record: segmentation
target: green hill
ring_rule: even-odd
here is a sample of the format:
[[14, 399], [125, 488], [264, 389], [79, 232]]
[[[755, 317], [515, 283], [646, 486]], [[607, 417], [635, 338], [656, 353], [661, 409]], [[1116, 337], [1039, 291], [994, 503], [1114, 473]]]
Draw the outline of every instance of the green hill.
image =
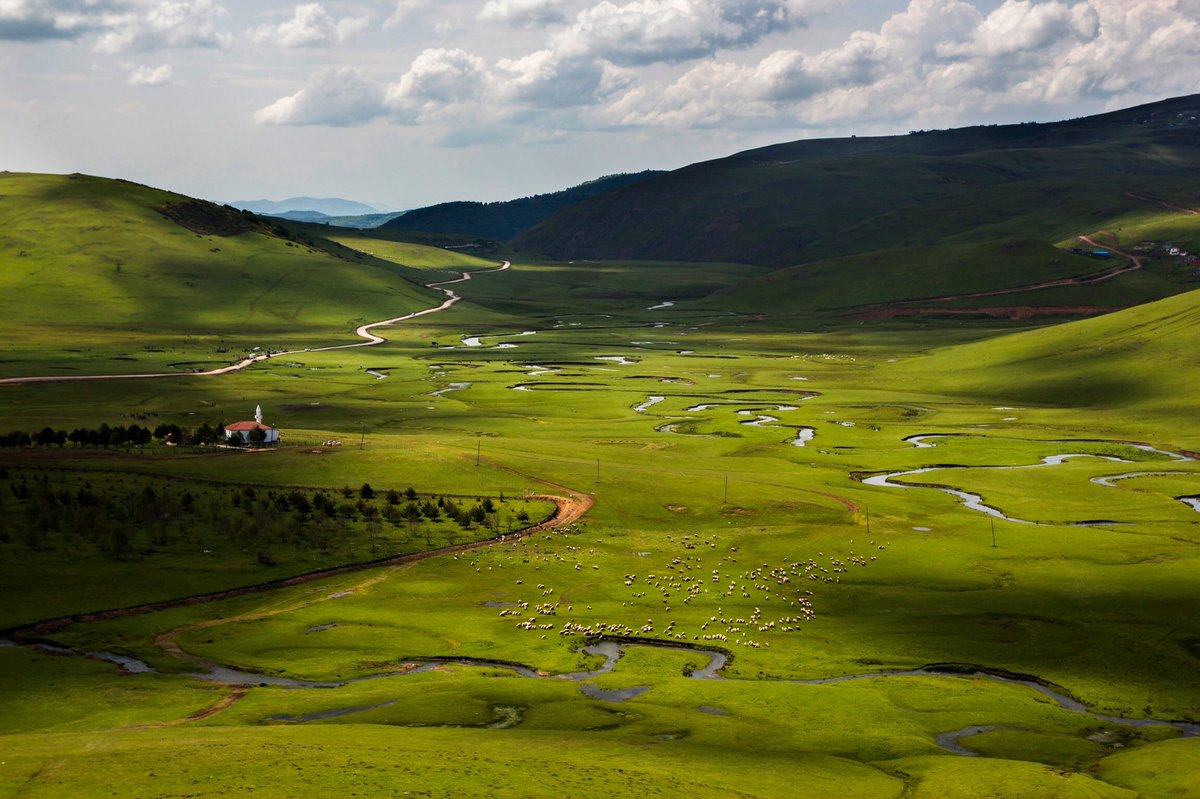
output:
[[995, 241], [1065, 242], [1083, 233], [1110, 228], [1157, 206], [1160, 197], [1185, 207], [1200, 202], [1200, 96], [1192, 96], [1092, 117], [1056, 123], [986, 126], [944, 131], [919, 131], [900, 136], [799, 141], [762, 148], [680, 169], [588, 200], [559, 213], [513, 240], [514, 247], [562, 259], [656, 259], [740, 262], [780, 268], [869, 252]]
[[3, 173], [0, 177], [0, 336], [0, 375], [43, 374], [48, 367], [87, 372], [139, 371], [198, 356], [223, 360], [252, 346], [309, 345], [352, 340], [353, 328], [366, 320], [387, 318], [429, 305], [441, 296], [422, 287], [416, 273], [392, 262], [368, 256], [296, 228], [222, 206], [126, 182], [79, 175], [63, 176]]
[[384, 228], [392, 230], [479, 236], [502, 241], [509, 240], [555, 213], [575, 205], [589, 198], [648, 180], [661, 173], [648, 170], [634, 174], [622, 174], [603, 177], [565, 190], [507, 201], [487, 203], [462, 201], [445, 203], [412, 210], [383, 224]]
[[927, 390], [992, 403], [1055, 408], [1086, 409], [1137, 417], [1150, 429], [1192, 429], [1195, 416], [1194, 390], [1200, 379], [1200, 291], [1193, 291], [1096, 318], [998, 337], [938, 351], [891, 367], [892, 376]]

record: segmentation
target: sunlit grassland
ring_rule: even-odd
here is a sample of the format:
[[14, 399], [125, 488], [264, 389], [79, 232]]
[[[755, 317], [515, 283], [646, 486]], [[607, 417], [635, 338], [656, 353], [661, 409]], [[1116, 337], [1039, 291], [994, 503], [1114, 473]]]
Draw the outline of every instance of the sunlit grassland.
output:
[[[1194, 745], [1167, 728], [1138, 731], [1064, 710], [1029, 688], [960, 676], [886, 678], [817, 686], [787, 682], [955, 663], [1034, 675], [1106, 714], [1179, 720], [1196, 717], [1197, 515], [1174, 498], [1186, 493], [1196, 466], [1123, 445], [1140, 441], [1174, 451], [1200, 447], [1186, 414], [1192, 347], [1190, 294], [1119, 316], [969, 344], [987, 330], [813, 332], [801, 321], [723, 314], [686, 302], [732, 274], [732, 269], [620, 265], [521, 265], [458, 285], [465, 300], [446, 313], [397, 326], [379, 348], [295, 355], [222, 378], [88, 386], [7, 387], [0, 396], [5, 428], [98, 423], [124, 412], [185, 424], [247, 417], [258, 403], [292, 446], [260, 455], [186, 457], [65, 451], [61, 465], [238, 485], [404, 488], [468, 496], [556, 492], [547, 482], [594, 495], [596, 504], [579, 526], [488, 549], [200, 606], [68, 628], [54, 638], [84, 651], [115, 650], [141, 657], [170, 675], [116, 676], [97, 664], [0, 649], [26, 698], [6, 701], [0, 787], [58, 796], [87, 795], [393, 793], [508, 796], [713, 793], [758, 796], [1095, 796], [1166, 795], [1195, 783]], [[529, 680], [499, 669], [456, 666], [325, 689], [251, 688], [245, 698], [207, 720], [149, 732], [126, 727], [182, 720], [226, 693], [178, 676], [191, 670], [152, 642], [169, 631], [189, 655], [268, 675], [332, 681], [395, 672], [414, 659], [461, 658], [524, 664], [550, 676]], [[558, 675], [596, 667], [584, 634], [559, 635], [566, 621], [585, 627], [628, 626], [642, 639], [718, 649], [734, 656], [721, 682], [685, 678], [707, 655], [633, 648], [596, 686], [650, 688], [620, 705], [590, 699]], [[978, 493], [1008, 515], [1056, 524], [994, 523], [938, 490], [866, 487], [861, 476], [933, 465], [967, 466], [912, 478]], [[962, 742], [985, 756], [968, 760], [938, 747], [935, 736], [974, 725], [1002, 728]], [[793, 617], [801, 599], [812, 604], [812, 619], [760, 630], [735, 619]], [[1104, 488], [1089, 479], [1129, 471], [1169, 472]], [[813, 562], [818, 569], [780, 583], [766, 574]], [[73, 709], [48, 722], [32, 709], [70, 702]], [[1093, 456], [1041, 468], [1040, 458], [1073, 452]], [[904, 438], [957, 433], [921, 450]], [[12, 544], [13, 564], [63, 554], [29, 553]], [[97, 593], [78, 592], [80, 609], [96, 609]], [[1124, 341], [1113, 361], [1089, 356]], [[803, 448], [793, 443], [802, 427], [816, 431]], [[44, 682], [27, 664], [50, 660]], [[528, 617], [552, 629], [518, 629]], [[1095, 528], [1056, 523], [1110, 521]]]
[[[351, 341], [355, 326], [433, 305], [440, 295], [423, 289], [406, 270], [385, 259], [360, 257], [313, 240], [288, 239], [254, 228], [232, 235], [198, 233], [164, 219], [156, 210], [188, 199], [149, 188], [88, 177], [7, 174], [0, 176], [4, 198], [0, 210], [5, 236], [0, 252], [0, 291], [5, 299], [0, 334], [3, 375], [161, 371], [176, 362], [184, 370], [233, 362], [249, 348], [301, 348]], [[441, 256], [446, 266], [475, 265], [479, 261], [447, 253]]]
[[[114, 733], [101, 740], [79, 735], [11, 736], [20, 749], [6, 754], [0, 786], [13, 791], [31, 781], [55, 796], [94, 796], [96, 791], [118, 791], [128, 797], [146, 797], [181, 791], [205, 797], [244, 793], [281, 797], [356, 792], [372, 794], [418, 793], [430, 796], [557, 797], [566, 794], [585, 796], [676, 796], [680, 787], [721, 795], [899, 797], [904, 785], [899, 779], [850, 760], [805, 753], [785, 757], [736, 749], [613, 740], [600, 736], [565, 738], [557, 731], [532, 731], [517, 738], [485, 730], [408, 729], [371, 725], [351, 725], [330, 736], [328, 727], [180, 729]], [[39, 773], [41, 764], [54, 757], [58, 764], [52, 777]]]

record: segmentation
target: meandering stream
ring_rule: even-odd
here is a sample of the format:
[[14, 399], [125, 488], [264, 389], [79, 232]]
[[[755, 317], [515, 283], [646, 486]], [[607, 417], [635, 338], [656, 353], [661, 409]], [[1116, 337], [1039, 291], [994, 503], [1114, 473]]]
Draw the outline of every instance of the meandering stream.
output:
[[[1067, 453], [1043, 457], [1039, 463], [1013, 466], [969, 466], [941, 465], [875, 475], [863, 479], [862, 483], [869, 486], [897, 489], [916, 489], [935, 490], [958, 498], [966, 508], [1012, 523], [1035, 526], [1069, 526], [1084, 527], [1117, 523], [1110, 521], [1091, 521], [1070, 523], [1038, 522], [1008, 516], [997, 508], [985, 504], [981, 495], [941, 485], [895, 482], [897, 479], [935, 472], [969, 469], [986, 470], [1021, 470], [1057, 466], [1075, 458], [1093, 458], [1115, 463], [1131, 463], [1131, 461], [1114, 456], [1083, 453]], [[1076, 441], [1072, 442], [1045, 442], [1050, 443], [1096, 444], [1126, 447], [1169, 458], [1175, 463], [1194, 462], [1194, 458], [1184, 454], [1158, 449], [1149, 445], [1116, 441]], [[1093, 484], [1108, 487], [1121, 480], [1152, 476], [1178, 476], [1187, 472], [1143, 471], [1090, 478]], [[934, 449], [938, 439], [970, 437], [959, 434], [926, 434], [908, 437], [903, 440], [919, 449]], [[1179, 500], [1200, 512], [1200, 498], [1182, 496]]]
[[[648, 640], [602, 640], [579, 650], [582, 654], [603, 657], [605, 661], [593, 670], [551, 675], [523, 665], [468, 658], [436, 658], [414, 659], [399, 670], [338, 681], [309, 681], [237, 670], [194, 658], [205, 670], [189, 675], [199, 680], [239, 687], [274, 687], [286, 689], [336, 689], [353, 684], [425, 673], [450, 665], [489, 670], [505, 670], [525, 679], [571, 681], [579, 684], [581, 693], [596, 700], [613, 703], [630, 701], [651, 691], [653, 686], [643, 685], [620, 689], [604, 689], [588, 683], [595, 678], [612, 672], [625, 652], [633, 648], [644, 648], [707, 657], [707, 664], [686, 674], [689, 679], [728, 682], [754, 682], [748, 679], [725, 677], [719, 673], [728, 664], [728, 656], [721, 651], [675, 645]], [[1050, 699], [1063, 709], [1107, 723], [1134, 728], [1168, 728], [1178, 730], [1183, 737], [1200, 737], [1200, 723], [1123, 718], [1089, 711], [1082, 703], [1032, 678], [997, 673], [954, 664], [902, 671], [870, 673], [809, 680], [780, 680], [779, 684], [818, 686], [854, 681], [911, 677], [946, 679], [981, 679], [1028, 688]], [[978, 754], [960, 745], [965, 738], [1003, 728], [979, 725], [935, 736], [936, 745], [955, 754], [974, 757]], [[330, 719], [378, 709], [394, 704], [394, 700], [380, 704], [337, 709], [299, 717], [274, 717], [273, 720], [301, 723]], [[130, 674], [152, 674], [156, 671], [148, 664], [130, 657], [98, 652], [86, 653], [87, 657], [114, 663]], [[22, 643], [0, 638], [0, 648], [20, 646], [55, 654], [85, 654], [46, 642]], [[501, 713], [494, 729], [516, 726], [521, 718]]]

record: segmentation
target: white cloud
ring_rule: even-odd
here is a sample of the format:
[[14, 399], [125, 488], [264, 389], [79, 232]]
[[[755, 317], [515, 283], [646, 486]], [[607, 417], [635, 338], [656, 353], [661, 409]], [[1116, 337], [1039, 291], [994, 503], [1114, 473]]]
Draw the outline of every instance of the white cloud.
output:
[[307, 85], [294, 94], [281, 98], [270, 105], [259, 110], [253, 117], [260, 125], [321, 125], [333, 127], [346, 127], [364, 124], [384, 115], [384, 87], [362, 75], [357, 69], [346, 67], [328, 67], [317, 70]]
[[99, 38], [95, 49], [103, 53], [115, 53], [127, 50], [148, 50], [164, 48], [223, 48], [230, 44], [231, 38], [229, 34], [218, 29], [216, 23], [227, 14], [226, 9], [210, 0], [161, 0], [148, 6], [133, 8], [104, 19], [105, 31]]
[[564, 21], [565, 17], [562, 7], [562, 0], [488, 0], [479, 15], [479, 20], [500, 22], [512, 25], [531, 27], [539, 27]]
[[699, 126], [722, 124], [759, 124], [766, 115], [781, 124], [845, 124], [855, 121], [928, 119], [945, 125], [977, 120], [981, 113], [1110, 97], [1152, 86], [1171, 86], [1182, 93], [1200, 88], [1200, 31], [1195, 0], [1090, 0], [1086, 2], [1007, 0], [986, 16], [963, 0], [911, 0], [907, 9], [882, 24], [877, 32], [857, 31], [839, 45], [816, 53], [780, 49], [755, 63], [709, 62], [693, 67], [664, 86], [641, 85], [605, 110], [616, 125]]
[[296, 6], [290, 19], [276, 25], [262, 25], [251, 32], [252, 40], [285, 48], [316, 47], [341, 43], [353, 36], [366, 30], [369, 25], [369, 17], [346, 17], [336, 19], [326, 11], [323, 5], [314, 2]]
[[[260, 123], [353, 125], [384, 117], [401, 124], [431, 124], [443, 141], [474, 140], [524, 128], [523, 139], [578, 131], [646, 127], [662, 128], [839, 126], [942, 127], [1040, 107], [1117, 98], [1176, 86], [1180, 93], [1200, 89], [1200, 0], [1004, 0], [986, 14], [967, 0], [914, 0], [871, 30], [852, 31], [825, 49], [770, 49], [748, 61], [734, 50], [766, 42], [768, 36], [803, 25], [804, 15], [829, 3], [775, 0], [631, 0], [625, 4], [591, 0], [572, 22], [544, 39], [544, 46], [525, 55], [488, 61], [461, 48], [426, 48], [399, 79], [382, 88], [352, 71], [323, 72], [312, 84], [258, 112]], [[541, 0], [490, 0], [479, 17], [516, 22], [519, 13], [561, 7]], [[398, 7], [413, 13], [427, 7], [424, 0], [403, 0]], [[350, 100], [330, 87], [347, 83]], [[691, 66], [671, 66], [705, 57]]]
[[131, 86], [157, 86], [169, 84], [172, 78], [172, 67], [168, 63], [155, 67], [143, 65], [125, 65], [132, 70], [127, 82]]
[[589, 55], [623, 65], [642, 65], [661, 62], [676, 63], [710, 55], [722, 49], [748, 47], [770, 34], [790, 30], [805, 23], [804, 10], [807, 5], [799, 0], [634, 0], [623, 5], [604, 0], [579, 13], [573, 23], [553, 40], [554, 49], [571, 56]]
[[383, 24], [384, 30], [392, 29], [432, 9], [433, 5], [432, 0], [398, 0], [393, 12]]
[[389, 86], [386, 93], [385, 104], [396, 116], [399, 121], [413, 122], [430, 117], [453, 107], [479, 100], [487, 89], [488, 83], [487, 64], [483, 59], [459, 49], [434, 48], [425, 50], [413, 62], [410, 68], [398, 82]]
[[503, 59], [497, 63], [494, 73], [499, 101], [543, 108], [562, 108], [592, 104], [629, 85], [629, 74], [603, 62], [592, 59], [564, 58], [550, 50], [542, 50], [519, 59]]

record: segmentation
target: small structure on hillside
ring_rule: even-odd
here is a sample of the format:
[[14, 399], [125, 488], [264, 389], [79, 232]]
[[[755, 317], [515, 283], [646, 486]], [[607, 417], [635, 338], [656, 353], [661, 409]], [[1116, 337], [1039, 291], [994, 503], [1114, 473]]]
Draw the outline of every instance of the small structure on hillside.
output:
[[[244, 442], [255, 444], [259, 443], [268, 444], [278, 443], [279, 439], [279, 431], [262, 423], [262, 410], [260, 404], [256, 409], [254, 421], [244, 421], [226, 425], [224, 429], [227, 442], [237, 436]], [[257, 439], [261, 433], [261, 440]]]

